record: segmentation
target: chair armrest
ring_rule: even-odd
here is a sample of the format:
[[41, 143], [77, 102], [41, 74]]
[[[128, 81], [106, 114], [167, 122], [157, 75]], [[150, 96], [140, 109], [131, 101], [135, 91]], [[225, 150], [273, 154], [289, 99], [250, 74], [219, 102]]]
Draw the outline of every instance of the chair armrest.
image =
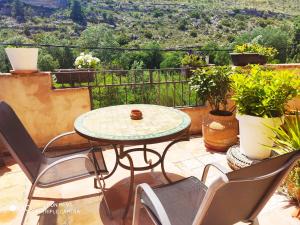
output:
[[50, 140], [43, 149], [42, 152], [43, 154], [48, 148], [48, 147], [56, 141], [63, 137], [70, 135], [76, 134], [75, 133], [75, 131], [69, 131], [71, 132], [66, 132], [59, 135]]
[[147, 196], [154, 208], [158, 217], [160, 218], [158, 218], [162, 225], [171, 225], [171, 223], [167, 214], [162, 204], [157, 196], [153, 190], [148, 184], [144, 183], [143, 184], [139, 184], [136, 189], [136, 193], [143, 191], [146, 196]]
[[228, 179], [226, 173], [230, 172], [230, 171], [221, 165], [217, 163], [212, 163], [205, 165], [201, 180], [204, 184], [205, 182], [210, 168], [213, 167], [215, 168], [220, 172], [222, 177], [226, 178], [226, 180]]

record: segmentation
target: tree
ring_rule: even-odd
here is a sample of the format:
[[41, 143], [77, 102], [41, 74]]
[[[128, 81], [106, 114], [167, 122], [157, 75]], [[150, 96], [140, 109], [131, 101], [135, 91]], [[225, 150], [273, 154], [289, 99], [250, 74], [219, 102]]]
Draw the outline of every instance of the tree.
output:
[[294, 24], [294, 36], [292, 40], [292, 43], [290, 52], [290, 56], [289, 57], [291, 61], [298, 63], [300, 62], [300, 16], [299, 16], [295, 19]]
[[10, 64], [6, 55], [4, 47], [1, 46], [0, 49], [0, 62], [3, 62], [0, 65], [0, 72], [8, 72], [9, 70], [9, 66]]
[[181, 61], [183, 54], [182, 52], [169, 52], [165, 54], [164, 53], [163, 60], [160, 64], [160, 68], [180, 68], [181, 64]]
[[[117, 48], [120, 46], [116, 38], [111, 30], [107, 28], [102, 25], [96, 25], [98, 26], [93, 26], [89, 27], [81, 33], [80, 39], [78, 40], [78, 44], [84, 48], [85, 47], [89, 47], [89, 48], [93, 47], [98, 48]], [[93, 55], [97, 57], [103, 62], [107, 63], [111, 63], [114, 59], [118, 59], [120, 56], [120, 52], [115, 50], [109, 49], [91, 49], [93, 53]]]
[[241, 44], [245, 43], [250, 42], [254, 39], [260, 44], [265, 46], [272, 47], [276, 48], [279, 52], [279, 53], [275, 59], [279, 60], [279, 62], [284, 63], [286, 62], [288, 55], [289, 46], [291, 41], [291, 37], [293, 36], [290, 32], [288, 27], [280, 27], [268, 26], [264, 28], [259, 27], [255, 29], [250, 33], [248, 33], [241, 35], [236, 38], [234, 43], [237, 44]]
[[[54, 59], [58, 62], [58, 64], [56, 68], [73, 68], [74, 66], [73, 64], [75, 59], [74, 55], [70, 48], [66, 47], [67, 48], [62, 48], [50, 47], [46, 49], [43, 49], [43, 52], [48, 54]], [[42, 44], [61, 45], [70, 45], [69, 41], [65, 39], [60, 40], [55, 36], [50, 34], [44, 33], [40, 33], [42, 34], [35, 35], [34, 39], [36, 43]]]
[[75, 0], [73, 3], [71, 12], [70, 17], [73, 21], [81, 25], [85, 26], [87, 25], [86, 18], [82, 10], [80, 2], [77, 0]]
[[117, 38], [118, 39], [116, 39], [119, 44], [119, 45], [123, 46], [121, 45], [126, 45], [131, 41], [129, 37], [124, 33], [120, 34]]
[[38, 68], [42, 71], [53, 71], [53, 70], [58, 68], [59, 66], [59, 65], [58, 61], [54, 59], [51, 55], [43, 51], [41, 51], [38, 58]]
[[227, 51], [219, 51], [222, 49], [230, 48], [227, 46], [220, 46], [215, 42], [209, 42], [201, 49], [206, 50], [209, 57], [209, 62], [213, 64], [220, 65], [227, 65], [231, 62], [230, 57]]
[[143, 48], [148, 49], [150, 50], [145, 50], [143, 54], [143, 61], [147, 69], [159, 69], [160, 67], [160, 63], [161, 63], [163, 58], [160, 46], [157, 42], [151, 42], [143, 46]]
[[24, 4], [19, 1], [20, 0], [15, 0], [12, 5], [12, 13], [13, 17], [18, 21], [16, 22], [22, 23], [26, 21], [25, 18], [24, 8]]

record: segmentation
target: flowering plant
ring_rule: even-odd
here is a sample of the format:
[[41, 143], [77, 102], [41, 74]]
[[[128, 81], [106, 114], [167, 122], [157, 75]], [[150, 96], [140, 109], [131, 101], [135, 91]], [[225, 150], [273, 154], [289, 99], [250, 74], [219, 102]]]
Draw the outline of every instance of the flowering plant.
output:
[[201, 56], [194, 54], [187, 54], [182, 58], [181, 63], [183, 66], [198, 67], [206, 65], [206, 63], [202, 58]]
[[246, 43], [244, 44], [235, 46], [234, 51], [234, 52], [239, 53], [257, 53], [261, 55], [263, 55], [271, 59], [275, 57], [278, 53], [278, 52], [275, 48], [271, 47], [265, 47], [259, 44], [255, 43]]
[[93, 57], [91, 53], [86, 54], [82, 52], [75, 60], [74, 64], [76, 68], [80, 69], [85, 68], [90, 68], [94, 69], [99, 65], [100, 61], [97, 57]]

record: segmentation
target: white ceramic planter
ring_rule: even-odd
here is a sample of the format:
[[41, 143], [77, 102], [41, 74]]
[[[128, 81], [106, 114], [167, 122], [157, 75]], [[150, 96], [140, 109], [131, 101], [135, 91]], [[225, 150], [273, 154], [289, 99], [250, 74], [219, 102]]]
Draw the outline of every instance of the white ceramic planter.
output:
[[271, 151], [267, 146], [271, 146], [274, 144], [270, 137], [274, 137], [274, 133], [272, 131], [268, 126], [275, 127], [279, 127], [282, 123], [282, 118], [278, 117], [279, 118], [265, 118], [246, 115], [236, 115], [239, 122], [240, 140], [240, 149], [248, 158], [260, 160], [270, 157]]
[[5, 50], [14, 71], [36, 71], [37, 69], [38, 52], [38, 48], [6, 48]]

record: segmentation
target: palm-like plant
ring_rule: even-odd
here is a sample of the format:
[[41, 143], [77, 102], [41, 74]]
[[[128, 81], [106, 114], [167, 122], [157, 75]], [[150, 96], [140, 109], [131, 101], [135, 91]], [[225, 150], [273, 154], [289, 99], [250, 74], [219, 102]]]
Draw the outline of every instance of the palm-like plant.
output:
[[[272, 138], [274, 142], [272, 149], [279, 154], [284, 154], [289, 152], [296, 151], [300, 150], [300, 120], [299, 111], [296, 111], [295, 117], [286, 117], [284, 126], [277, 128], [271, 128], [276, 136]], [[298, 161], [292, 170], [288, 175], [283, 185], [286, 187], [288, 195], [297, 201], [300, 207], [300, 161]]]
[[285, 125], [278, 128], [271, 128], [276, 136], [272, 138], [274, 142], [274, 146], [272, 147], [272, 151], [273, 150], [279, 154], [284, 154], [292, 151], [299, 150], [300, 150], [300, 118], [299, 113], [297, 110], [295, 117], [285, 119]]

